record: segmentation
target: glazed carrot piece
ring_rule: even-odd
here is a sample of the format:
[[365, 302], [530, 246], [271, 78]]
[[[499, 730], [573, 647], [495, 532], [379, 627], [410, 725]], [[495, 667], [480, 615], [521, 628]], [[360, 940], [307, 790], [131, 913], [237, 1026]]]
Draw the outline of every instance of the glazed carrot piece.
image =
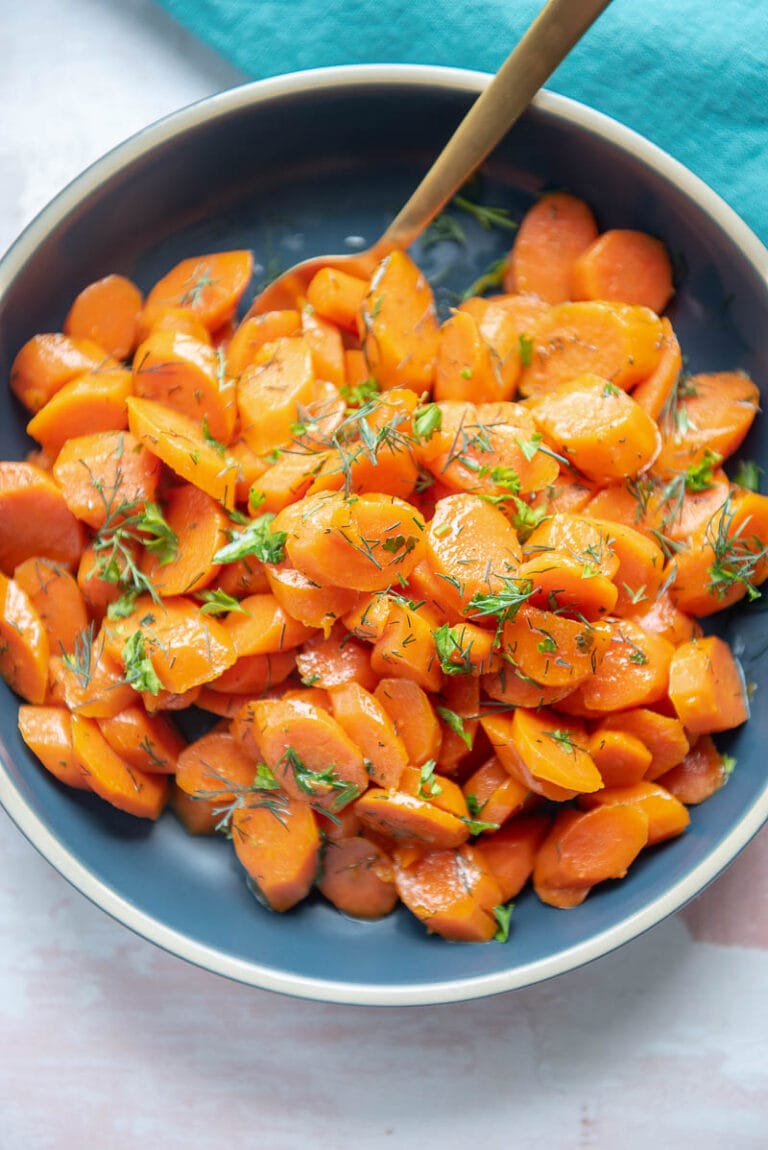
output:
[[597, 375], [625, 391], [646, 378], [657, 368], [663, 345], [662, 321], [649, 309], [635, 305], [595, 301], [557, 304], [538, 323], [534, 335], [529, 367], [524, 367], [518, 388], [523, 396], [538, 396], [583, 374]]
[[317, 884], [322, 894], [341, 912], [356, 918], [373, 919], [384, 917], [393, 910], [398, 900], [391, 859], [379, 846], [362, 836], [336, 838], [326, 843], [322, 855], [321, 872]]
[[0, 675], [17, 694], [31, 704], [42, 704], [46, 698], [48, 679], [49, 639], [39, 613], [27, 592], [12, 579], [0, 574]]
[[520, 564], [517, 571], [518, 584], [531, 590], [529, 601], [532, 606], [545, 610], [565, 611], [581, 615], [591, 622], [603, 618], [612, 612], [618, 598], [618, 589], [611, 579], [599, 572], [590, 560], [582, 561], [558, 550], [548, 549]]
[[136, 345], [137, 318], [143, 303], [142, 293], [134, 282], [122, 275], [110, 274], [88, 285], [76, 297], [64, 322], [64, 333], [75, 339], [87, 339], [99, 345], [118, 360], [126, 360]]
[[137, 817], [157, 820], [166, 804], [168, 795], [168, 779], [165, 775], [148, 773], [131, 766], [114, 751], [101, 733], [95, 720], [76, 714], [72, 716], [72, 746], [90, 787], [95, 793], [115, 807]]
[[743, 674], [727, 643], [716, 636], [708, 636], [681, 644], [674, 652], [669, 669], [669, 696], [678, 717], [687, 730], [696, 735], [731, 729], [745, 722], [749, 714], [745, 684]]
[[374, 783], [386, 788], [396, 788], [403, 771], [408, 764], [409, 758], [404, 742], [396, 732], [394, 725], [387, 712], [376, 697], [357, 683], [351, 681], [334, 686], [331, 692], [332, 713], [335, 719], [363, 754], [367, 771]]
[[630, 786], [640, 781], [650, 766], [653, 758], [651, 751], [635, 736], [620, 729], [608, 729], [604, 727], [599, 727], [590, 734], [587, 749], [599, 771], [605, 786], [613, 788]]
[[463, 793], [472, 812], [484, 822], [501, 825], [521, 810], [530, 793], [529, 788], [511, 776], [495, 755], [494, 755], [467, 778], [462, 787]]
[[462, 621], [452, 626], [445, 624], [435, 632], [438, 653], [443, 671], [449, 675], [465, 675], [480, 676], [498, 670], [501, 664], [501, 658], [495, 633], [475, 624]]
[[593, 674], [602, 659], [611, 637], [610, 629], [601, 623], [591, 624], [524, 603], [518, 610], [514, 619], [504, 624], [502, 632], [502, 654], [511, 665], [509, 670], [518, 672], [526, 678], [550, 688], [574, 688]]
[[509, 399], [513, 398], [519, 365], [511, 382], [503, 378], [500, 366], [489, 344], [482, 336], [477, 320], [469, 312], [457, 310], [441, 325], [438, 346], [433, 393], [435, 401], [460, 400], [487, 402]]
[[225, 456], [237, 469], [235, 479], [235, 497], [237, 502], [251, 505], [250, 501], [251, 491], [256, 488], [259, 479], [269, 467], [269, 461], [252, 451], [242, 438], [238, 437], [227, 446]]
[[405, 745], [409, 763], [419, 767], [431, 759], [436, 759], [439, 755], [442, 738], [441, 728], [428, 694], [416, 682], [406, 679], [388, 677], [380, 679], [373, 693], [390, 718], [398, 735]]
[[499, 760], [512, 776], [530, 791], [556, 801], [568, 800], [576, 794], [599, 790], [603, 785], [599, 772], [586, 749], [587, 737], [582, 724], [546, 709], [537, 711], [518, 708], [511, 714], [484, 714], [481, 723]]
[[374, 643], [382, 636], [389, 620], [390, 616], [392, 601], [387, 592], [374, 592], [366, 594], [359, 594], [355, 605], [343, 617], [342, 621], [348, 632], [369, 643]]
[[20, 462], [0, 462], [0, 569], [9, 574], [27, 558], [42, 557], [71, 568], [77, 566], [85, 541], [83, 528], [69, 509], [59, 488], [48, 474], [32, 464]]
[[501, 893], [501, 902], [506, 903], [517, 896], [532, 876], [538, 850], [546, 837], [551, 825], [551, 818], [542, 814], [516, 816], [497, 832], [482, 839], [474, 848], [479, 852], [498, 885]]
[[418, 394], [432, 386], [438, 342], [438, 327], [432, 290], [423, 275], [406, 253], [395, 251], [384, 259], [375, 272], [358, 314], [358, 332], [370, 371], [382, 388], [409, 387]]
[[605, 716], [594, 730], [595, 735], [613, 731], [618, 731], [638, 739], [651, 753], [651, 761], [645, 772], [645, 779], [654, 781], [682, 760], [689, 751], [689, 741], [680, 719], [641, 707]]
[[163, 556], [153, 551], [145, 551], [140, 563], [141, 570], [159, 595], [166, 597], [193, 593], [209, 585], [219, 572], [219, 565], [214, 563], [214, 555], [226, 543], [230, 521], [218, 503], [204, 492], [190, 484], [171, 488], [164, 496], [163, 507], [165, 521], [178, 539], [175, 557], [163, 563]]
[[216, 579], [216, 588], [235, 598], [242, 598], [250, 594], [263, 593], [273, 589], [264, 564], [255, 555], [223, 565], [219, 570]]
[[479, 849], [464, 844], [457, 850], [435, 849], [411, 858], [400, 851], [395, 852], [395, 882], [400, 898], [412, 913], [426, 925], [428, 931], [454, 941], [487, 942], [495, 935], [498, 925], [492, 910], [503, 902], [500, 890]]
[[271, 654], [295, 648], [313, 634], [313, 630], [289, 616], [283, 609], [273, 594], [268, 593], [248, 596], [240, 602], [240, 611], [228, 613], [223, 620], [223, 625], [238, 657]]
[[293, 308], [281, 311], [274, 311], [247, 318], [238, 326], [227, 348], [226, 355], [226, 364], [227, 374], [232, 377], [240, 376], [245, 368], [251, 365], [262, 347], [283, 337], [299, 334], [301, 330], [301, 318], [299, 312]]
[[46, 769], [64, 784], [78, 789], [89, 790], [90, 784], [73, 749], [72, 738], [72, 717], [64, 707], [23, 704], [19, 706], [18, 722], [19, 730], [24, 741]]
[[567, 556], [588, 568], [584, 577], [591, 578], [599, 573], [610, 579], [614, 579], [619, 569], [619, 559], [613, 549], [613, 525], [598, 521], [589, 516], [564, 512], [554, 512], [532, 531], [524, 546], [524, 557], [544, 556], [553, 551]]
[[72, 654], [77, 636], [89, 623], [83, 596], [73, 575], [60, 565], [42, 558], [29, 558], [16, 568], [12, 579], [28, 596], [38, 615], [48, 638], [50, 652], [54, 654]]
[[159, 403], [183, 414], [196, 423], [204, 421], [208, 435], [220, 443], [227, 444], [233, 435], [237, 414], [234, 380], [226, 375], [217, 353], [208, 345], [182, 333], [156, 330], [137, 348], [133, 361], [133, 391], [136, 396]]
[[[184, 695], [188, 690], [215, 679], [236, 661], [237, 655], [231, 635], [225, 626], [215, 618], [201, 613], [199, 604], [181, 596], [169, 598], [157, 604], [147, 595], [138, 597], [130, 614], [105, 624], [105, 643], [110, 653], [126, 664], [132, 654], [137, 667], [124, 666], [129, 680], [138, 684], [146, 672], [151, 682], [153, 672], [160, 684], [140, 689], [156, 693], [162, 688], [175, 695]], [[136, 677], [130, 678], [132, 670]]]
[[138, 693], [147, 713], [151, 716], [168, 712], [183, 711], [196, 704], [201, 690], [201, 686], [194, 686], [182, 692], [176, 692], [164, 689], [156, 690], [143, 690]]
[[609, 786], [595, 795], [580, 796], [579, 805], [586, 810], [605, 805], [624, 805], [637, 808], [648, 817], [648, 846], [676, 837], [684, 832], [690, 823], [690, 815], [681, 801], [658, 783], [639, 781], [631, 785]]
[[175, 772], [177, 785], [188, 795], [203, 799], [215, 799], [219, 807], [224, 808], [238, 799], [245, 800], [247, 794], [252, 793], [252, 788], [257, 772], [257, 763], [245, 753], [230, 731], [223, 729], [214, 729], [190, 743], [178, 752]]
[[258, 478], [255, 490], [259, 500], [258, 513], [270, 512], [276, 513], [290, 504], [303, 498], [309, 490], [316, 476], [323, 468], [330, 455], [329, 451], [305, 452], [297, 447], [289, 452], [285, 453]]
[[11, 367], [10, 388], [26, 409], [33, 413], [41, 409], [63, 385], [78, 377], [104, 370], [112, 370], [119, 366], [106, 350], [89, 340], [75, 339], [61, 333], [44, 333], [32, 337], [17, 354]]
[[301, 312], [301, 329], [303, 337], [310, 349], [313, 368], [316, 378], [328, 381], [339, 387], [343, 386], [346, 381], [344, 357], [344, 348], [340, 331], [334, 324], [315, 314], [311, 306], [302, 301]]
[[186, 335], [198, 341], [212, 346], [211, 334], [194, 311], [187, 307], [175, 307], [158, 303], [143, 308], [137, 317], [136, 346], [144, 341], [151, 334], [156, 331], [174, 332]]
[[542, 196], [526, 213], [522, 220], [509, 256], [504, 282], [505, 292], [532, 292], [552, 305], [572, 298], [574, 265], [577, 259], [597, 238], [598, 230], [592, 211], [585, 202], [570, 194], [558, 192]]
[[157, 305], [188, 308], [193, 311], [210, 331], [214, 331], [231, 318], [250, 281], [253, 268], [252, 252], [236, 250], [192, 257], [183, 260], [162, 277], [151, 290], [146, 300], [146, 307]]
[[240, 419], [242, 437], [257, 455], [281, 447], [290, 440], [293, 426], [299, 417], [299, 408], [306, 408], [313, 400], [315, 377], [311, 349], [307, 340], [302, 337], [283, 337], [263, 346], [252, 364], [244, 369], [239, 378], [237, 392], [237, 403]]
[[491, 699], [511, 707], [536, 708], [553, 705], [569, 694], [572, 689], [569, 685], [557, 687], [545, 686], [534, 681], [514, 666], [504, 664], [499, 672], [481, 678], [482, 691]]
[[302, 699], [260, 700], [246, 706], [235, 719], [232, 732], [249, 755], [255, 747], [287, 793], [294, 799], [318, 803], [335, 813], [366, 789], [369, 781], [360, 749], [354, 744], [337, 721], [320, 706]]
[[173, 774], [176, 770], [178, 757], [187, 745], [184, 739], [168, 717], [161, 714], [149, 716], [141, 705], [133, 705], [111, 716], [98, 719], [99, 729], [113, 750], [132, 767], [152, 773]]
[[275, 597], [285, 613], [309, 628], [320, 628], [325, 632], [331, 628], [338, 617], [344, 616], [357, 600], [359, 593], [350, 588], [337, 586], [320, 586], [292, 566], [288, 560], [278, 564], [269, 564], [265, 569], [268, 588]]
[[337, 813], [330, 815], [318, 809], [314, 811], [318, 827], [325, 842], [334, 842], [341, 839], [362, 836], [363, 829], [354, 809], [354, 803], [347, 806]]
[[443, 677], [435, 646], [434, 629], [426, 619], [406, 605], [398, 602], [392, 602], [387, 623], [382, 635], [374, 644], [371, 656], [371, 665], [374, 672], [382, 678], [391, 677], [412, 680], [427, 691], [439, 691]]
[[319, 316], [341, 328], [353, 332], [357, 332], [357, 318], [369, 287], [367, 280], [330, 267], [319, 270], [307, 286], [307, 301]]
[[53, 465], [53, 475], [71, 512], [96, 531], [120, 515], [121, 509], [133, 513], [141, 510], [146, 503], [155, 499], [160, 470], [159, 460], [129, 431], [110, 431], [74, 437], [66, 441]]
[[670, 322], [665, 316], [661, 320], [663, 342], [659, 361], [651, 374], [632, 389], [632, 397], [652, 419], [658, 420], [675, 389], [683, 369], [683, 360], [680, 345]]
[[51, 686], [50, 695], [52, 701], [62, 703], [72, 712], [91, 718], [103, 718], [112, 716], [137, 702], [133, 688], [125, 681], [120, 663], [106, 648], [103, 632], [96, 632], [90, 624], [77, 640], [73, 656], [67, 659], [57, 655], [51, 656], [48, 671]]
[[491, 595], [503, 589], [505, 580], [516, 575], [521, 554], [517, 536], [503, 513], [476, 495], [458, 494], [441, 500], [434, 517], [427, 528], [425, 542], [426, 559], [440, 583], [441, 603], [456, 615], [460, 615], [477, 595]]
[[314, 814], [308, 805], [285, 796], [274, 812], [253, 799], [249, 804], [234, 811], [232, 818], [232, 840], [237, 856], [272, 911], [285, 912], [307, 896], [313, 885], [320, 858], [320, 838]]
[[346, 627], [336, 623], [328, 634], [315, 634], [305, 640], [296, 655], [296, 667], [303, 682], [320, 688], [329, 689], [353, 683], [370, 692], [376, 686], [377, 678], [370, 668], [370, 647], [350, 637]]
[[442, 734], [440, 750], [437, 759], [438, 769], [445, 774], [451, 774], [462, 768], [467, 760], [473, 761], [479, 727], [480, 703], [480, 687], [478, 677], [459, 675], [445, 677], [435, 701], [436, 712], [440, 720]]
[[734, 765], [733, 760], [728, 760], [720, 753], [709, 735], [703, 735], [697, 739], [691, 749], [679, 763], [656, 780], [671, 794], [685, 805], [697, 805], [710, 797], [726, 784]]
[[731, 491], [731, 486], [725, 472], [719, 468], [708, 469], [705, 462], [701, 490], [688, 490], [686, 472], [681, 473], [667, 481], [654, 476], [654, 487], [647, 500], [646, 513], [643, 525], [651, 529], [655, 528], [670, 540], [687, 545], [693, 536], [706, 528], [710, 521], [724, 505]]
[[636, 806], [615, 804], [597, 807], [587, 812], [567, 810], [560, 813], [538, 852], [533, 875], [534, 888], [541, 901], [553, 906], [569, 908], [582, 903], [592, 887], [598, 883], [611, 879], [623, 878], [632, 863], [648, 841], [648, 816]]
[[443, 810], [428, 800], [394, 790], [388, 791], [374, 785], [355, 802], [355, 810], [364, 827], [395, 841], [408, 840], [440, 850], [459, 846], [467, 840], [470, 832], [467, 824], [454, 814]]
[[[102, 577], [105, 567], [105, 555], [97, 552], [91, 543], [83, 550], [76, 576], [78, 588], [83, 598], [89, 617], [100, 623], [103, 619], [110, 605], [118, 600], [124, 591], [119, 583]], [[138, 547], [128, 545], [134, 561], [138, 561]]]
[[[587, 715], [624, 710], [635, 707], [644, 707], [660, 701], [668, 691], [670, 666], [675, 648], [663, 637], [646, 632], [631, 619], [606, 621], [613, 633], [602, 660], [593, 676], [584, 681], [567, 700], [567, 704], [574, 703], [578, 709], [574, 713]], [[566, 699], [559, 705], [566, 710]]]
[[63, 385], [27, 424], [27, 433], [43, 445], [45, 450], [56, 456], [68, 439], [78, 435], [85, 426], [92, 432], [125, 430], [128, 424], [125, 402], [132, 391], [132, 375], [127, 369], [115, 369], [79, 377]]
[[478, 394], [471, 397], [477, 403], [513, 399], [523, 362], [527, 357], [527, 347], [538, 318], [547, 311], [547, 306], [536, 296], [522, 293], [494, 297], [488, 299], [476, 297], [465, 301], [459, 307], [459, 312], [467, 312], [475, 318], [481, 338], [487, 343], [491, 350], [493, 372], [497, 383], [486, 401]]
[[597, 526], [604, 530], [610, 542], [610, 548], [618, 562], [618, 568], [613, 578], [618, 590], [618, 597], [612, 612], [618, 616], [633, 615], [639, 604], [655, 600], [663, 581], [665, 564], [664, 555], [657, 542], [632, 527], [623, 524], [594, 520]]
[[702, 633], [700, 624], [693, 618], [678, 609], [674, 604], [668, 592], [659, 596], [649, 605], [643, 601], [638, 606], [633, 618], [645, 631], [661, 635], [676, 646], [681, 643], [693, 639]]
[[[235, 663], [223, 672], [207, 686], [212, 691], [226, 695], [258, 696], [283, 682], [296, 669], [296, 652], [292, 649], [286, 651], [264, 654], [255, 654], [238, 657]], [[242, 705], [244, 699], [240, 698], [238, 706]]]
[[168, 805], [189, 834], [197, 836], [214, 835], [222, 817], [220, 813], [216, 813], [219, 808], [218, 800], [200, 799], [188, 795], [171, 780], [169, 794]]
[[572, 298], [578, 300], [608, 300], [644, 306], [659, 314], [666, 308], [674, 292], [671, 260], [666, 247], [661, 241], [645, 232], [628, 229], [611, 229], [604, 232], [577, 256], [572, 269]]
[[130, 430], [149, 450], [181, 478], [201, 489], [229, 509], [234, 506], [239, 465], [237, 460], [227, 454], [222, 455], [218, 449], [205, 439], [201, 426], [182, 414], [154, 401], [132, 396], [126, 401]]
[[600, 483], [634, 476], [648, 467], [658, 455], [660, 444], [659, 431], [654, 421], [634, 400], [605, 378], [594, 374], [581, 374], [530, 401], [534, 421], [550, 443], [589, 479]]
[[736, 371], [697, 374], [683, 378], [659, 419], [663, 440], [661, 450], [653, 466], [660, 475], [671, 475], [701, 464], [706, 452], [715, 452], [721, 461], [732, 455], [744, 440], [758, 412], [760, 399], [758, 387], [746, 374]]

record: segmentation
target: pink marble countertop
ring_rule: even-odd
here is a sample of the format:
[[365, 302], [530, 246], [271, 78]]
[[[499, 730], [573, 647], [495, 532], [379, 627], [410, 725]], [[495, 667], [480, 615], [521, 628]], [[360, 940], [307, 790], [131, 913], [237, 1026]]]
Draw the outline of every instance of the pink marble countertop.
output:
[[[759, 835], [727, 873], [686, 910], [613, 955], [558, 980], [499, 998], [443, 1007], [378, 1010], [295, 1001], [227, 982], [164, 953], [112, 921], [55, 873], [0, 811], [0, 1150], [127, 1150], [138, 1145], [174, 1150], [237, 1146], [285, 1150], [436, 1146], [453, 1150], [478, 1142], [489, 1150], [546, 1146], [552, 1150], [740, 1149], [768, 1147], [768, 829]], [[2, 9], [0, 87], [0, 250], [60, 187], [113, 144], [168, 111], [241, 80], [239, 74], [188, 38], [147, 0], [28, 0]]]

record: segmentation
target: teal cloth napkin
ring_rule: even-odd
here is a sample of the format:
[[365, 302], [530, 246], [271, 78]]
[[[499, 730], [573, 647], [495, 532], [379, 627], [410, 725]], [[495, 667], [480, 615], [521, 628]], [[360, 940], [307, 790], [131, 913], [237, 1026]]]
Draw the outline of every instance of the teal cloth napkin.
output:
[[[768, 1], [761, 0], [615, 0], [548, 83], [551, 89], [586, 103], [645, 135], [699, 175], [740, 214], [764, 242], [768, 242]], [[213, 0], [159, 0], [172, 15], [252, 77], [259, 78], [314, 67], [347, 63], [428, 63], [495, 71], [543, 4], [539, 0]]]

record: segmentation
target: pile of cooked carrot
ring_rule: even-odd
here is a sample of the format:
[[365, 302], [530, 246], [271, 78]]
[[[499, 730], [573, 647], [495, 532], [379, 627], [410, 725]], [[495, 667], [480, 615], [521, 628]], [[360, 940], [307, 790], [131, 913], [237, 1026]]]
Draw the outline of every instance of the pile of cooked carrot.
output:
[[[0, 463], [0, 673], [23, 700], [18, 721], [25, 742], [55, 777], [138, 817], [157, 819], [168, 804], [192, 834], [225, 834], [265, 904], [285, 912], [316, 889], [347, 915], [376, 918], [401, 902], [433, 932], [456, 941], [506, 938], [512, 901], [531, 879], [538, 898], [555, 907], [575, 907], [598, 884], [623, 877], [645, 849], [685, 832], [693, 806], [721, 788], [734, 764], [711, 739], [748, 718], [747, 691], [734, 655], [698, 621], [758, 592], [768, 573], [768, 504], [747, 464], [729, 478], [722, 466], [741, 444], [758, 411], [758, 388], [741, 371], [688, 375], [666, 309], [674, 288], [665, 246], [644, 232], [599, 229], [587, 204], [561, 193], [544, 196], [525, 214], [504, 267], [503, 293], [466, 299], [440, 323], [430, 286], [408, 254], [393, 252], [368, 280], [327, 268], [282, 310], [237, 312], [252, 275], [251, 253], [234, 251], [184, 260], [143, 295], [129, 279], [113, 274], [86, 287], [73, 302], [60, 333], [37, 334], [18, 351], [9, 380], [39, 447], [23, 462]], [[187, 742], [173, 715], [191, 706], [212, 716], [206, 734]]]

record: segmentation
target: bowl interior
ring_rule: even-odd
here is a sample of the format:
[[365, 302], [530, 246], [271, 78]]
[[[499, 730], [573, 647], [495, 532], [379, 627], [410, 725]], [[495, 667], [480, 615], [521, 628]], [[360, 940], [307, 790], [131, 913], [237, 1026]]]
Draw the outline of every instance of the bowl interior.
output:
[[[0, 689], [0, 798], [24, 831], [70, 879], [135, 930], [202, 965], [259, 985], [308, 996], [358, 1002], [424, 1002], [466, 997], [523, 985], [567, 969], [626, 940], [681, 904], [722, 868], [768, 815], [768, 794], [762, 750], [768, 739], [768, 715], [758, 704], [749, 725], [720, 742], [739, 763], [727, 787], [693, 814], [691, 829], [682, 839], [644, 855], [627, 880], [594, 893], [583, 907], [568, 913], [546, 908], [530, 895], [520, 897], [507, 945], [452, 945], [431, 937], [403, 910], [373, 925], [351, 921], [315, 897], [286, 916], [271, 915], [254, 900], [226, 841], [191, 839], [168, 812], [155, 826], [126, 817], [95, 798], [60, 787], [30, 756], [16, 732], [16, 698]], [[47, 210], [10, 253], [0, 276], [0, 367], [6, 380], [15, 351], [35, 332], [60, 329], [69, 300], [86, 283], [110, 271], [124, 272], [146, 288], [179, 258], [226, 247], [251, 247], [257, 258], [256, 284], [304, 255], [347, 251], [378, 236], [465, 111], [481, 81], [468, 74], [419, 69], [340, 70], [309, 83], [274, 82], [221, 96], [155, 127], [101, 162]], [[664, 238], [676, 260], [679, 288], [670, 313], [691, 370], [745, 369], [758, 381], [768, 378], [768, 288], [747, 256], [694, 196], [650, 162], [645, 148], [566, 101], [546, 95], [525, 115], [489, 161], [473, 194], [518, 216], [541, 190], [567, 188], [591, 203], [601, 226], [641, 227]], [[462, 219], [468, 244], [444, 243], [414, 249], [445, 311], [472, 280], [510, 246], [509, 233], [484, 230], [469, 217]], [[734, 643], [760, 699], [765, 688], [768, 615], [755, 608], [735, 611], [719, 624]], [[0, 458], [21, 458], [27, 449], [22, 411], [3, 390]], [[757, 428], [741, 453], [768, 468], [767, 440]]]

